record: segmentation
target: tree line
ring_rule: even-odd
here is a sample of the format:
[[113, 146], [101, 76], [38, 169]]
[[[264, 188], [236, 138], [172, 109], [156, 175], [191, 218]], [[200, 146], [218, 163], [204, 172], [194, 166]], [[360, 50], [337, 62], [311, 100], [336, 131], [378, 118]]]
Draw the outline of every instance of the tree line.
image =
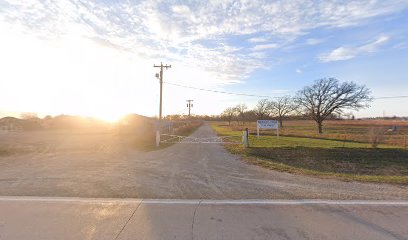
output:
[[370, 91], [365, 85], [358, 85], [353, 82], [341, 82], [335, 78], [323, 78], [314, 81], [310, 86], [307, 86], [298, 91], [294, 96], [285, 96], [274, 99], [260, 99], [254, 109], [248, 110], [247, 104], [239, 104], [233, 107], [229, 107], [224, 110], [221, 116], [230, 123], [235, 119], [244, 123], [248, 119], [252, 120], [255, 118], [259, 120], [275, 118], [279, 121], [280, 127], [283, 127], [283, 120], [289, 116], [300, 116], [305, 118], [314, 120], [316, 122], [317, 132], [322, 134], [323, 130], [323, 122], [333, 116], [342, 114], [344, 110], [359, 110], [368, 107], [373, 98], [370, 95]]

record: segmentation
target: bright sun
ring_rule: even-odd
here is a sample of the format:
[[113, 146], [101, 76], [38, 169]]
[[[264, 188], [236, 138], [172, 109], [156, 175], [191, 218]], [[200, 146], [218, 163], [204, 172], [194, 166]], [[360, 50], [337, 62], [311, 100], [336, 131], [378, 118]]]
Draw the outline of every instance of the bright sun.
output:
[[[6, 66], [1, 70], [2, 78], [9, 80], [1, 83], [4, 90], [0, 96], [0, 101], [7, 104], [3, 110], [14, 112], [36, 112], [42, 115], [58, 115], [63, 114], [89, 116], [112, 122], [116, 121], [126, 114], [135, 113], [147, 116], [158, 116], [159, 94], [159, 88], [158, 79], [153, 76], [159, 70], [152, 67], [159, 62], [150, 59], [146, 59], [130, 52], [121, 51], [94, 41], [76, 35], [66, 36], [62, 39], [41, 40], [32, 36], [16, 33], [9, 29], [0, 27], [0, 32], [2, 44], [0, 44], [0, 66]], [[194, 99], [199, 104], [201, 111], [217, 111], [216, 98], [209, 98], [207, 92], [193, 91], [165, 84], [163, 95], [163, 115], [174, 113], [179, 114], [186, 113], [185, 99]], [[165, 80], [171, 82], [180, 82], [186, 85], [193, 79], [202, 86], [210, 88], [216, 85], [212, 80], [216, 78], [203, 70], [179, 64], [165, 72]], [[199, 112], [197, 106], [194, 111]], [[200, 98], [206, 100], [200, 102]]]
[[19, 34], [0, 28], [0, 32], [2, 36], [0, 47], [0, 66], [7, 66], [2, 69], [2, 78], [9, 80], [2, 82], [2, 88], [8, 90], [1, 93], [0, 100], [8, 103], [4, 110], [10, 110], [14, 112], [37, 112], [41, 115], [58, 115], [63, 114], [89, 116], [112, 122], [119, 120], [123, 116], [130, 113], [137, 113], [150, 116], [156, 114], [157, 84], [154, 80], [153, 69], [148, 62], [137, 58], [130, 54], [101, 45], [90, 40], [79, 37], [66, 38], [65, 40], [41, 40], [28, 36]]

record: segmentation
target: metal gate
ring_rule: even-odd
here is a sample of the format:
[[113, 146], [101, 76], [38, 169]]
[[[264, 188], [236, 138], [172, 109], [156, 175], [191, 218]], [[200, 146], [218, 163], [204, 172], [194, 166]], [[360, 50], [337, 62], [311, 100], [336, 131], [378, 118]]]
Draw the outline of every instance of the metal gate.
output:
[[228, 136], [208, 137], [199, 138], [195, 137], [183, 136], [167, 134], [160, 134], [160, 143], [181, 143], [200, 144], [198, 143], [207, 144], [215, 143], [230, 144], [242, 144], [241, 140], [235, 136]]

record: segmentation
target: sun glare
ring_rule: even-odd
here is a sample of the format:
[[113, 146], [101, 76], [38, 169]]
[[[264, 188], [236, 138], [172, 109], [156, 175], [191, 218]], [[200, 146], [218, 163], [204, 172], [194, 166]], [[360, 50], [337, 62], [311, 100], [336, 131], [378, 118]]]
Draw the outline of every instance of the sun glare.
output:
[[122, 115], [114, 113], [108, 111], [106, 112], [95, 113], [88, 115], [90, 116], [101, 120], [110, 123], [114, 123], [120, 120], [124, 115], [124, 114]]

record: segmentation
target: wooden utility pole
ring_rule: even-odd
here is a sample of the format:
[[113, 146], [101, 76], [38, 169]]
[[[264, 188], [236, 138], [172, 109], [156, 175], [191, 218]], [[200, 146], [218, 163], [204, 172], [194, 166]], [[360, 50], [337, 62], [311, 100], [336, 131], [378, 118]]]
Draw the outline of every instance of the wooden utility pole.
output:
[[159, 67], [160, 69], [160, 73], [155, 75], [157, 76], [155, 77], [159, 78], [160, 82], [160, 99], [159, 116], [159, 131], [161, 127], [162, 113], [162, 94], [163, 76], [163, 68], [167, 69], [172, 67], [170, 66], [172, 65], [164, 65], [163, 66], [162, 61], [160, 65], [154, 65], [154, 67]]
[[191, 102], [195, 101], [193, 100], [186, 100], [187, 102], [187, 106], [189, 110], [189, 118], [191, 115], [191, 107], [193, 107], [193, 104]]

